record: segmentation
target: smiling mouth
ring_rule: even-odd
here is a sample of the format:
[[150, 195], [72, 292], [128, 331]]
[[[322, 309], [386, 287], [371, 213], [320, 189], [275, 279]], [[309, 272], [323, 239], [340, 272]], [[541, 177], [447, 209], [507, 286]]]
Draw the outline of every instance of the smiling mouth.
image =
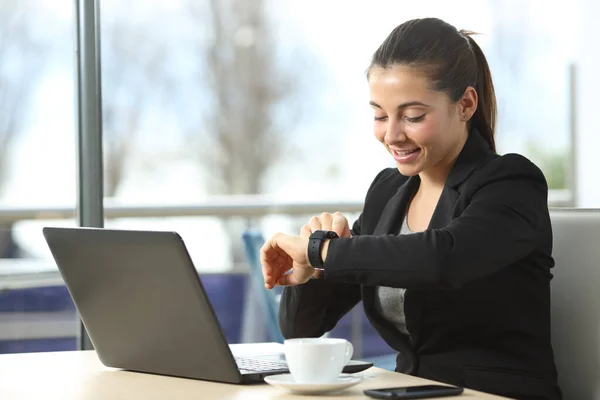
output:
[[421, 152], [421, 148], [417, 147], [412, 149], [400, 150], [391, 149], [393, 158], [395, 159], [397, 163], [404, 164], [411, 164], [416, 162], [419, 158]]
[[415, 149], [403, 150], [393, 150], [395, 156], [404, 157], [414, 153], [420, 151], [420, 148], [413, 148]]

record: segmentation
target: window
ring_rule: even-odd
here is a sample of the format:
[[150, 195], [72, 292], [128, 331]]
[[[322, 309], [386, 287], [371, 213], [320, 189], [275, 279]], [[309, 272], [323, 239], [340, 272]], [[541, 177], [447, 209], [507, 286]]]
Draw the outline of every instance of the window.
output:
[[0, 353], [75, 349], [78, 324], [74, 307], [52, 259], [41, 232], [41, 225], [74, 225], [74, 220], [46, 220], [38, 223], [35, 219], [57, 208], [74, 207], [76, 198], [74, 173], [75, 169], [73, 109], [72, 3], [61, 4], [50, 1], [22, 0], [0, 0], [0, 119], [1, 201], [0, 212]]
[[[496, 88], [499, 108], [497, 139], [499, 153], [520, 152], [534, 161], [548, 178], [551, 205], [573, 205], [574, 157], [570, 157], [572, 142], [572, 66], [577, 58], [572, 43], [578, 41], [578, 1], [565, 6], [536, 0], [524, 4], [515, 0], [468, 0], [459, 4], [436, 0], [413, 2], [386, 0], [357, 1], [191, 0], [103, 0], [101, 10], [102, 90], [106, 227], [175, 230], [183, 236], [199, 272], [211, 281], [211, 296], [227, 292], [246, 293], [247, 264], [240, 236], [248, 228], [260, 229], [266, 236], [277, 231], [295, 232], [316, 212], [344, 210], [351, 221], [357, 216], [366, 191], [376, 173], [394, 163], [374, 138], [365, 72], [373, 52], [397, 24], [409, 19], [431, 15], [482, 34], [476, 37], [489, 60]], [[65, 292], [57, 293], [61, 323], [55, 324], [50, 290], [61, 282], [40, 231], [43, 225], [75, 225], [70, 213], [76, 202], [73, 84], [73, 5], [44, 0], [0, 0], [0, 106], [0, 145], [2, 204], [0, 211], [1, 283], [8, 292], [0, 293], [0, 322], [12, 333], [0, 339], [0, 344], [28, 336], [17, 320], [26, 314], [54, 340], [77, 327], [74, 310]], [[252, 295], [222, 303], [217, 313], [224, 323], [230, 341], [244, 341], [240, 301], [251, 301]], [[19, 287], [38, 288], [43, 294], [33, 315], [22, 305], [29, 301], [15, 290]], [[57, 219], [48, 219], [48, 212], [57, 212]], [[115, 218], [114, 209], [120, 209], [121, 218]]]

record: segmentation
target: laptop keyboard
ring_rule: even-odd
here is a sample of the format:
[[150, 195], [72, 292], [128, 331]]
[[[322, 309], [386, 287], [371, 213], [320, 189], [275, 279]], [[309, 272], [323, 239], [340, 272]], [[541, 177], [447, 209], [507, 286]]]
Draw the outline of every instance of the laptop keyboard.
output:
[[240, 370], [244, 370], [256, 372], [272, 371], [281, 370], [286, 370], [288, 369], [286, 361], [276, 361], [264, 359], [256, 358], [241, 357], [235, 356], [235, 360], [237, 365]]

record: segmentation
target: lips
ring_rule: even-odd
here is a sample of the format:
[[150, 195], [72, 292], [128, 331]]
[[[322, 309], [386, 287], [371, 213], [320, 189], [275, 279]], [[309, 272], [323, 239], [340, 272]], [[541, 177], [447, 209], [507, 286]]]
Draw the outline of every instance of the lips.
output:
[[406, 156], [420, 150], [419, 148], [411, 148], [413, 149], [399, 150], [393, 150], [396, 155], [401, 156]]
[[413, 162], [417, 160], [420, 154], [421, 149], [417, 147], [416, 148], [402, 149], [392, 149], [392, 154], [395, 160], [399, 163], [404, 164], [408, 164]]

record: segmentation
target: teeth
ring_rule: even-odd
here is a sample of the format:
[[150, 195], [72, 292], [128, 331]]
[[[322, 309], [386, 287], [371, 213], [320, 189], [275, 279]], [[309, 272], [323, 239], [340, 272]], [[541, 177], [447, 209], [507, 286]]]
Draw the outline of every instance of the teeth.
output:
[[418, 149], [411, 149], [413, 150], [400, 151], [396, 151], [396, 154], [402, 156], [410, 154], [417, 150]]

